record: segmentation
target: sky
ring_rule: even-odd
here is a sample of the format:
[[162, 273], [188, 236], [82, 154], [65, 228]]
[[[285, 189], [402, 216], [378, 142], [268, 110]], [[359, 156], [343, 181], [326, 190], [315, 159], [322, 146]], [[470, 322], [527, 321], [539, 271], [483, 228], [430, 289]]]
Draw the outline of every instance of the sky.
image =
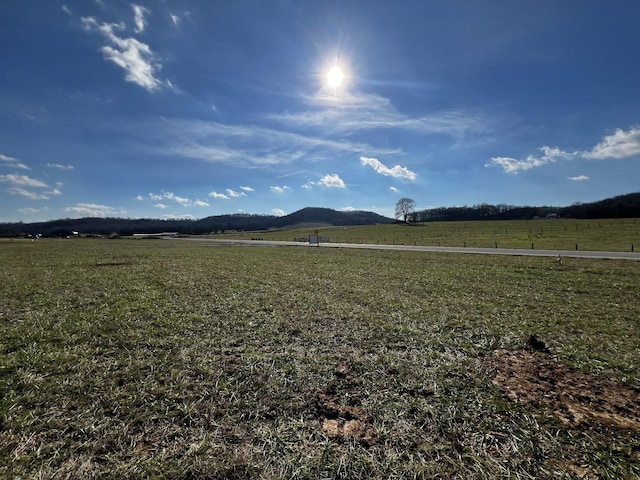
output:
[[91, 216], [133, 218], [199, 219], [212, 215], [243, 213], [285, 215], [306, 207], [373, 211], [392, 218], [399, 198], [413, 198], [418, 210], [436, 207], [493, 204], [565, 206], [640, 191], [640, 3], [636, 0], [386, 0], [133, 0], [22, 0], [0, 2], [0, 222], [27, 222]]

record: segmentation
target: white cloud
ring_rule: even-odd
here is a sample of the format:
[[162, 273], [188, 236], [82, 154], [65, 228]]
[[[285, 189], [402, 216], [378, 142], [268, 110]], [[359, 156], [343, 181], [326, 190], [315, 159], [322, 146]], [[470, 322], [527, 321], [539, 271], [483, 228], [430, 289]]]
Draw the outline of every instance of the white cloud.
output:
[[302, 99], [313, 108], [303, 112], [265, 115], [270, 120], [280, 122], [295, 126], [316, 127], [338, 131], [366, 130], [384, 128], [392, 128], [424, 134], [440, 134], [460, 138], [472, 134], [483, 133], [489, 130], [488, 122], [482, 116], [468, 112], [455, 110], [438, 112], [430, 115], [412, 117], [398, 111], [388, 98], [377, 95], [358, 92], [346, 93], [338, 96], [320, 91], [317, 95]]
[[62, 170], [74, 170], [74, 166], [72, 165], [65, 165], [54, 163], [49, 163], [48, 165], [47, 163], [47, 167], [52, 168], [54, 168]]
[[180, 17], [177, 15], [171, 14], [170, 12], [170, 17], [175, 27], [176, 26], [177, 26], [180, 20]]
[[583, 175], [578, 175], [580, 176], [568, 177], [569, 180], [574, 181], [586, 181], [590, 179], [590, 177]]
[[24, 207], [26, 208], [20, 208], [16, 210], [19, 212], [25, 214], [34, 214], [39, 213], [43, 210], [47, 210], [45, 209], [39, 209], [28, 207]]
[[390, 168], [385, 165], [376, 158], [360, 157], [360, 161], [362, 165], [370, 165], [376, 172], [385, 176], [390, 176], [396, 178], [403, 178], [412, 181], [416, 180], [417, 174], [405, 167], [398, 165]]
[[210, 192], [209, 195], [207, 195], [215, 199], [221, 199], [226, 200], [230, 198], [226, 195], [222, 193], [219, 193], [215, 191]]
[[640, 126], [636, 126], [627, 131], [621, 129], [617, 129], [614, 134], [607, 136], [589, 152], [585, 152], [584, 155], [586, 158], [597, 159], [608, 159], [612, 158], [617, 159], [629, 157], [640, 154]]
[[163, 155], [180, 156], [215, 163], [222, 163], [237, 166], [262, 166], [290, 164], [302, 161], [313, 162], [335, 159], [336, 154], [344, 153], [358, 155], [367, 152], [377, 155], [390, 155], [400, 153], [402, 149], [392, 148], [377, 148], [370, 145], [346, 140], [336, 140], [302, 135], [295, 133], [252, 125], [228, 125], [215, 122], [171, 118], [134, 126], [140, 134], [147, 136], [146, 141], [152, 153]]
[[178, 196], [171, 192], [166, 192], [168, 193], [164, 193], [163, 197], [166, 199], [172, 200], [178, 203], [183, 206], [190, 206], [192, 202], [191, 201], [190, 199], [183, 197]]
[[164, 209], [170, 208], [170, 206], [162, 203], [158, 203], [153, 205], [155, 208]]
[[195, 206], [204, 207], [209, 207], [210, 205], [210, 204], [204, 201], [197, 199], [193, 202], [194, 207]]
[[72, 13], [71, 11], [66, 4], [63, 4], [61, 8], [62, 8], [63, 12], [67, 14], [68, 15], [72, 15]]
[[73, 213], [84, 216], [95, 217], [102, 217], [113, 216], [126, 213], [126, 211], [122, 209], [118, 210], [112, 207], [104, 205], [87, 203], [80, 203], [72, 207], [68, 207], [64, 210], [71, 213]]
[[34, 187], [38, 188], [43, 187], [48, 187], [47, 184], [39, 180], [33, 179], [25, 175], [8, 174], [6, 175], [0, 175], [0, 182], [7, 182], [19, 186]]
[[116, 35], [115, 31], [124, 29], [124, 24], [110, 24], [104, 23], [100, 24], [92, 17], [82, 17], [81, 21], [86, 31], [98, 31], [108, 40], [111, 45], [102, 46], [101, 51], [105, 58], [125, 70], [125, 80], [136, 84], [151, 92], [161, 89], [163, 82], [154, 76], [161, 66], [157, 61], [156, 56], [147, 44], [141, 42], [134, 38], [122, 38]]
[[192, 220], [196, 218], [193, 215], [189, 214], [184, 214], [180, 215], [164, 215], [160, 218], [167, 220]]
[[241, 186], [240, 189], [246, 192], [252, 192], [255, 190], [251, 187], [247, 186]]
[[278, 193], [282, 193], [291, 188], [287, 186], [271, 186], [270, 189], [273, 192]]
[[231, 189], [227, 188], [226, 191], [227, 196], [230, 197], [234, 198], [241, 197], [245, 197], [247, 196], [246, 193], [242, 192], [237, 192]]
[[388, 188], [390, 189], [389, 190], [393, 192], [394, 193], [398, 193], [399, 191], [399, 189], [393, 186], [392, 186]]
[[58, 189], [56, 188], [51, 191], [44, 192], [47, 194], [54, 195], [62, 195], [62, 192]]
[[30, 170], [30, 168], [26, 165], [20, 162], [18, 159], [1, 154], [0, 155], [0, 160], [1, 162], [5, 162], [4, 165], [13, 168], [23, 169]]
[[45, 194], [41, 194], [29, 191], [25, 189], [18, 187], [12, 187], [7, 190], [12, 195], [17, 195], [25, 197], [31, 200], [46, 200], [50, 197]]
[[143, 32], [146, 26], [146, 22], [144, 16], [146, 13], [150, 13], [150, 10], [140, 5], [132, 4], [132, 8], [134, 12], [134, 22], [136, 26], [135, 31], [137, 33]]
[[357, 210], [354, 207], [350, 206], [346, 206], [344, 207], [343, 207], [339, 210], [346, 212], [352, 212]]
[[533, 168], [538, 167], [561, 160], [570, 159], [578, 155], [578, 152], [566, 152], [558, 148], [544, 146], [539, 149], [543, 154], [540, 156], [529, 155], [525, 160], [520, 160], [508, 157], [493, 157], [484, 167], [492, 167], [497, 166], [503, 168], [504, 172], [516, 174], [520, 171], [525, 171]]
[[274, 208], [273, 210], [272, 208], [272, 213], [277, 216], [284, 216], [285, 214], [285, 212], [284, 211], [280, 209]]
[[143, 196], [139, 194], [140, 195], [138, 195], [134, 198], [139, 201], [143, 201], [145, 200], [144, 196]]
[[319, 180], [318, 184], [325, 186], [329, 188], [346, 188], [344, 181], [336, 174], [328, 174], [323, 177]]

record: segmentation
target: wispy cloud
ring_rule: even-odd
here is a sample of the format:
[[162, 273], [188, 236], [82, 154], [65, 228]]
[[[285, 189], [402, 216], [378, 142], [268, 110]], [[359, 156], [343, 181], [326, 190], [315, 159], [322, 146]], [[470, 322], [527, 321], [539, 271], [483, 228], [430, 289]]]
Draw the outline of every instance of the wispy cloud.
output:
[[272, 208], [272, 213], [277, 216], [284, 216], [285, 214], [285, 212], [284, 211], [280, 209], [274, 208], [273, 210]]
[[54, 163], [50, 163], [46, 165], [48, 166], [46, 167], [62, 170], [74, 170], [75, 167], [72, 165], [65, 165]]
[[126, 214], [126, 210], [122, 209], [116, 209], [116, 208], [104, 205], [89, 203], [79, 203], [74, 206], [67, 207], [64, 211], [83, 216], [94, 217], [105, 217]]
[[1, 154], [0, 155], [0, 165], [2, 165], [13, 168], [21, 169], [30, 170], [30, 167], [19, 161], [18, 159]]
[[146, 22], [144, 17], [146, 13], [150, 13], [150, 10], [143, 6], [132, 4], [132, 8], [134, 12], [134, 22], [136, 26], [134, 32], [139, 33], [143, 32], [146, 26]]
[[0, 175], [0, 182], [7, 182], [17, 186], [33, 187], [38, 188], [45, 188], [49, 186], [47, 184], [39, 180], [31, 178], [26, 175], [8, 174], [6, 175]]
[[23, 207], [25, 208], [21, 208], [17, 209], [18, 212], [29, 215], [35, 214], [47, 210], [46, 208], [40, 209], [38, 209], [30, 207]]
[[302, 161], [314, 163], [335, 158], [336, 154], [344, 153], [358, 155], [367, 152], [379, 155], [392, 155], [401, 153], [401, 149], [384, 147], [380, 148], [367, 144], [342, 139], [338, 140], [311, 136], [270, 128], [253, 125], [233, 125], [197, 120], [166, 118], [161, 120], [134, 126], [147, 144], [146, 149], [156, 154], [177, 156], [215, 163], [229, 164], [235, 167], [264, 167], [274, 165], [287, 165]]
[[226, 191], [227, 195], [232, 198], [242, 197], [246, 197], [247, 196], [245, 192], [237, 192], [231, 189], [227, 188]]
[[246, 192], [252, 192], [255, 190], [251, 187], [247, 186], [241, 186], [240, 189]]
[[161, 202], [165, 200], [170, 200], [177, 203], [181, 206], [185, 207], [196, 206], [200, 207], [203, 206], [209, 206], [208, 203], [198, 199], [194, 200], [174, 194], [173, 192], [162, 192], [161, 194], [149, 193], [146, 197], [140, 194], [135, 197], [136, 200], [143, 201], [148, 199], [160, 203], [154, 204], [154, 207], [159, 208], [169, 208], [170, 206]]
[[388, 188], [390, 189], [389, 190], [393, 192], [394, 193], [398, 193], [399, 191], [399, 189], [393, 186], [392, 186]]
[[216, 199], [228, 200], [229, 198], [228, 196], [223, 193], [215, 192], [217, 191], [213, 191], [209, 193], [208, 196], [213, 198]]
[[156, 208], [163, 209], [166, 209], [171, 208], [170, 205], [165, 204], [161, 203], [159, 203], [152, 205]]
[[[215, 199], [228, 200], [234, 198], [248, 197], [244, 190], [239, 192], [229, 188], [226, 188], [225, 193], [221, 193], [216, 191], [209, 192], [208, 196]], [[243, 189], [250, 189], [245, 191], [254, 191], [248, 187], [240, 187]]]
[[82, 17], [81, 21], [86, 31], [96, 31], [102, 34], [110, 44], [104, 46], [100, 49], [106, 59], [114, 63], [126, 71], [125, 80], [136, 84], [151, 92], [159, 90], [163, 85], [162, 81], [155, 76], [161, 67], [156, 55], [148, 45], [134, 38], [123, 38], [117, 35], [116, 32], [126, 29], [123, 23], [116, 24], [98, 23], [94, 17]]
[[67, 14], [68, 15], [72, 15], [72, 13], [71, 11], [66, 4], [63, 4], [61, 8], [62, 8], [63, 12]]
[[617, 129], [614, 134], [604, 137], [603, 141], [598, 144], [590, 151], [584, 154], [585, 158], [598, 159], [618, 159], [625, 158], [640, 154], [640, 126], [636, 126], [627, 131], [621, 129]]
[[7, 190], [11, 195], [16, 195], [24, 197], [31, 200], [46, 200], [50, 198], [47, 194], [33, 192], [20, 187], [12, 187]]
[[381, 129], [399, 129], [424, 134], [438, 134], [461, 138], [471, 134], [485, 133], [490, 130], [489, 123], [483, 116], [466, 111], [453, 110], [436, 112], [428, 115], [411, 116], [401, 112], [387, 98], [377, 95], [358, 92], [345, 93], [337, 96], [322, 91], [317, 94], [303, 99], [312, 110], [263, 115], [266, 119], [297, 127], [316, 127], [324, 130], [345, 131]]
[[382, 162], [375, 158], [364, 157], [360, 157], [361, 164], [370, 166], [378, 173], [385, 176], [390, 176], [396, 178], [403, 178], [412, 181], [416, 180], [417, 174], [406, 167], [396, 165], [390, 168], [383, 164]]
[[590, 177], [584, 175], [580, 175], [578, 176], [568, 177], [569, 180], [578, 182], [582, 181], [586, 181], [590, 179]]
[[558, 148], [544, 146], [539, 149], [543, 154], [538, 156], [530, 155], [525, 160], [520, 160], [508, 157], [493, 157], [484, 167], [493, 167], [497, 166], [503, 168], [504, 172], [514, 174], [551, 163], [561, 160], [571, 159], [578, 155], [578, 152], [566, 152]]
[[288, 190], [290, 190], [290, 187], [286, 186], [271, 186], [270, 189], [272, 192], [277, 193], [282, 193]]
[[543, 155], [530, 155], [525, 159], [521, 160], [510, 157], [493, 157], [490, 162], [486, 163], [485, 167], [501, 167], [505, 172], [514, 174], [561, 160], [569, 160], [578, 157], [600, 160], [609, 159], [620, 159], [640, 155], [640, 127], [632, 127], [627, 131], [618, 128], [613, 135], [605, 136], [603, 140], [590, 150], [584, 151], [567, 152], [560, 149], [544, 146], [539, 149]]

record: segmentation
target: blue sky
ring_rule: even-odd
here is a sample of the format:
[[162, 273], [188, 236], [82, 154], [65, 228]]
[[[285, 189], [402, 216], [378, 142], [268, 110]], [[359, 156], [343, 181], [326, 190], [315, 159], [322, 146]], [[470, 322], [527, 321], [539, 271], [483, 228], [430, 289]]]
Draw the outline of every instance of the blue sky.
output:
[[[0, 221], [32, 221], [89, 216], [196, 218], [229, 213], [287, 214], [308, 206], [374, 211], [391, 217], [400, 197], [414, 198], [418, 209], [490, 203], [525, 205], [568, 205], [640, 190], [640, 3], [635, 0], [517, 0], [380, 1], [206, 0], [28, 0], [0, 2]], [[332, 85], [327, 72], [339, 68]]]

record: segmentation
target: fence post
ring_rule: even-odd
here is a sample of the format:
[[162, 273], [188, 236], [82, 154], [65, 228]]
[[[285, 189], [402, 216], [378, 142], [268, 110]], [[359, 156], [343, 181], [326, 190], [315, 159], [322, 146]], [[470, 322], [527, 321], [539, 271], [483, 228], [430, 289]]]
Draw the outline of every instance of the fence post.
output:
[[578, 245], [576, 242], [575, 246], [575, 250], [578, 251]]
[[531, 246], [532, 251], [534, 248], [534, 244], [532, 241]]

